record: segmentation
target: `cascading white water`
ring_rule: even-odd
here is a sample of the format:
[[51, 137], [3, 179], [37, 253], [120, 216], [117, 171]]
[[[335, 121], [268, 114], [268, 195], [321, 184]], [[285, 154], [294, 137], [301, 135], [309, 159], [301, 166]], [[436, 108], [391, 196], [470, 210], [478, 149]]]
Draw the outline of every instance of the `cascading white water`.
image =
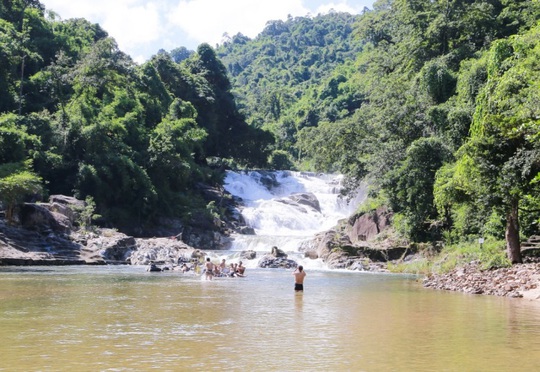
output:
[[236, 252], [247, 250], [252, 250], [263, 253], [269, 253], [272, 247], [276, 246], [287, 253], [295, 255], [303, 243], [311, 240], [315, 234], [329, 229], [336, 225], [339, 220], [348, 217], [357, 207], [365, 197], [365, 192], [361, 191], [349, 202], [339, 196], [342, 186], [342, 176], [288, 171], [262, 172], [258, 171], [240, 172], [228, 171], [225, 180], [225, 189], [233, 195], [241, 198], [243, 202], [240, 211], [248, 226], [254, 229], [255, 235], [234, 234], [231, 238], [231, 251]]

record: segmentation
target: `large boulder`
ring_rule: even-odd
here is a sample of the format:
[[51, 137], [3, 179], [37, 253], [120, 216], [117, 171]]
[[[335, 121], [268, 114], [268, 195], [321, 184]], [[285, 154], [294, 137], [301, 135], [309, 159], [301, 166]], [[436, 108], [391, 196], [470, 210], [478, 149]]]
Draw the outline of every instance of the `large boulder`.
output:
[[[32, 229], [10, 226], [0, 219], [0, 265], [4, 264], [11, 265], [48, 265], [103, 264], [105, 263], [99, 255], [87, 250], [84, 244], [72, 239], [72, 234], [67, 234], [63, 231], [57, 232], [51, 229], [50, 225], [56, 223], [48, 221], [45, 225], [42, 221], [35, 225], [31, 225]], [[45, 216], [49, 216], [51, 212], [47, 210], [43, 211], [41, 206], [40, 211]], [[33, 211], [37, 205], [32, 203], [31, 207]], [[40, 214], [33, 214], [34, 217]]]
[[273, 246], [270, 253], [267, 254], [260, 259], [257, 266], [261, 268], [290, 268], [297, 267], [297, 263], [293, 260], [288, 258], [288, 255], [284, 251], [280, 249], [276, 246]]
[[393, 247], [385, 249], [378, 249], [367, 247], [356, 248], [356, 254], [360, 257], [368, 258], [372, 261], [379, 262], [385, 262], [397, 260], [402, 259], [406, 256], [414, 253], [413, 250], [407, 247]]
[[129, 263], [128, 259], [133, 251], [137, 251], [137, 246], [135, 238], [112, 230], [102, 230], [101, 235], [87, 239], [87, 249], [90, 251], [95, 251], [99, 253], [106, 263], [115, 264], [125, 264]]
[[75, 225], [81, 211], [85, 208], [86, 204], [84, 201], [77, 199], [73, 197], [62, 195], [51, 195], [49, 198], [49, 203], [46, 207], [53, 212], [62, 214], [67, 217], [70, 221], [71, 225]]
[[79, 214], [85, 207], [85, 202], [69, 196], [61, 195], [52, 195], [49, 199], [49, 203], [25, 203], [20, 210], [19, 216], [19, 220], [24, 228], [42, 231], [47, 230], [51, 230], [55, 232], [67, 233], [68, 231], [72, 230], [74, 225], [76, 225]]
[[261, 268], [283, 268], [287, 269], [292, 268], [296, 268], [298, 264], [293, 260], [289, 259], [285, 257], [276, 257], [270, 254], [261, 258], [258, 263], [257, 266]]
[[200, 249], [220, 250], [227, 246], [228, 242], [227, 237], [223, 235], [218, 231], [214, 231], [203, 228], [200, 228], [189, 226], [185, 227], [180, 236], [177, 237], [190, 246]]
[[190, 246], [179, 240], [168, 238], [153, 238], [151, 239], [136, 239], [137, 245], [137, 250], [132, 251], [128, 259], [129, 263], [133, 265], [147, 265], [153, 263], [158, 263], [172, 266], [193, 261], [200, 261], [205, 255], [203, 252]]
[[308, 213], [307, 207], [318, 212], [321, 212], [319, 202], [315, 195], [311, 193], [296, 193], [298, 194], [293, 194], [285, 198], [277, 199], [276, 201], [290, 206], [295, 208], [303, 213]]
[[350, 240], [353, 244], [367, 241], [373, 238], [390, 225], [392, 214], [385, 208], [381, 208], [367, 213], [356, 214], [349, 219], [349, 227], [345, 230]]
[[24, 228], [39, 231], [50, 230], [63, 233], [68, 232], [72, 227], [69, 218], [60, 213], [50, 211], [46, 205], [30, 203], [25, 203], [20, 210], [19, 220]]
[[276, 258], [287, 258], [288, 256], [284, 251], [280, 249], [276, 246], [272, 246], [270, 255]]
[[289, 196], [289, 198], [298, 204], [303, 205], [309, 206], [311, 208], [321, 213], [321, 209], [320, 204], [315, 194], [311, 193], [297, 193]]
[[242, 259], [251, 260], [255, 259], [257, 255], [256, 251], [252, 250], [248, 250], [246, 251], [242, 251], [240, 254], [240, 258]]
[[317, 234], [309, 246], [302, 247], [302, 251], [304, 252], [306, 256], [315, 257], [319, 257], [325, 260], [330, 253], [337, 248], [352, 245], [347, 235], [345, 235], [336, 230], [333, 229]]

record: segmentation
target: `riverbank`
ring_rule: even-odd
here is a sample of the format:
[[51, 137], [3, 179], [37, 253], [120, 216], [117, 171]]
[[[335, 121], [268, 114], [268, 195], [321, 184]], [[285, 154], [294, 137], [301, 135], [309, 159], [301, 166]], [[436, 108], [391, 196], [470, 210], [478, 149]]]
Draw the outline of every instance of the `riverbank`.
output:
[[[67, 228], [60, 232], [51, 221], [57, 221], [58, 219], [48, 219], [49, 223], [43, 228], [43, 220], [40, 220], [40, 231], [10, 226], [0, 219], [0, 265], [74, 265], [129, 264], [146, 265], [153, 262], [160, 262], [171, 265], [201, 257], [204, 253], [175, 237], [142, 239], [129, 236], [110, 229], [96, 229], [92, 232], [74, 231]], [[425, 287], [440, 290], [460, 291], [466, 293], [491, 295], [540, 300], [540, 258], [525, 257], [526, 263], [492, 270], [483, 270], [480, 262], [476, 261], [461, 265], [443, 274], [428, 274], [422, 282]], [[342, 249], [335, 249], [334, 244], [342, 247], [343, 241], [335, 241], [337, 236], [344, 237], [335, 231], [326, 233], [317, 238], [319, 248], [311, 258], [323, 258], [329, 267], [357, 271], [388, 272], [388, 266], [403, 261], [427, 260], [422, 254], [409, 252], [402, 247], [382, 247], [380, 243], [377, 248], [366, 248], [360, 249], [351, 245], [354, 256]], [[308, 251], [305, 257], [311, 257]]]
[[474, 261], [443, 274], [430, 274], [425, 277], [423, 281], [424, 287], [441, 290], [460, 291], [465, 293], [491, 295], [518, 298], [523, 298], [531, 300], [540, 300], [540, 260], [536, 259], [526, 263], [517, 264], [507, 268], [501, 268], [486, 270], [482, 270], [478, 262]]

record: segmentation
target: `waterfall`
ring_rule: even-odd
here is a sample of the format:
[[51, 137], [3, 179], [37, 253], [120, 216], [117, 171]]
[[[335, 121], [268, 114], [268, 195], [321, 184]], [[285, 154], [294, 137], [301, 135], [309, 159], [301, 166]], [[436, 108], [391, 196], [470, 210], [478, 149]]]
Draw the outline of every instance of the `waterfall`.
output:
[[225, 180], [224, 188], [234, 196], [242, 199], [239, 211], [247, 223], [254, 231], [256, 235], [232, 234], [229, 254], [239, 253], [246, 250], [254, 250], [260, 256], [271, 251], [272, 246], [276, 246], [290, 255], [300, 257], [298, 250], [318, 233], [334, 227], [340, 219], [349, 217], [365, 197], [365, 190], [359, 190], [349, 202], [339, 196], [342, 189], [343, 176], [289, 171], [258, 171], [238, 172], [228, 171]]

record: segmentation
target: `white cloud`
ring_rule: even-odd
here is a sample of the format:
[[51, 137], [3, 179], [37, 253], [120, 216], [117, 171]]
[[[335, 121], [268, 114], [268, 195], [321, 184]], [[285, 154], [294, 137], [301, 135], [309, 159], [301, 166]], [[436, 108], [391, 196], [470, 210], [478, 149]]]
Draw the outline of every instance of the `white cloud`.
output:
[[133, 7], [127, 7], [115, 3], [112, 10], [106, 15], [102, 25], [104, 29], [108, 31], [117, 41], [119, 45], [130, 49], [140, 43], [145, 43], [158, 40], [162, 32], [160, 24], [159, 9], [154, 3], [149, 3], [142, 5], [137, 5]]
[[76, 2], [63, 0], [45, 0], [43, 2], [47, 8], [55, 11], [63, 19], [82, 17], [94, 23], [98, 23], [115, 39], [121, 50], [132, 51], [137, 45], [159, 40], [162, 30], [160, 23], [160, 13], [161, 9], [153, 2], [137, 0], [94, 0], [88, 1], [84, 0], [80, 0]]
[[99, 23], [117, 42], [121, 50], [129, 54], [138, 62], [142, 62], [160, 49], [170, 50], [182, 46], [193, 49], [204, 42], [214, 45], [221, 42], [223, 34], [227, 33], [232, 36], [240, 32], [252, 39], [263, 30], [269, 20], [285, 20], [289, 14], [294, 17], [326, 13], [331, 9], [353, 13], [358, 13], [366, 6], [371, 6], [374, 0], [336, 0], [332, 1], [320, 0], [41, 0], [48, 10], [54, 10], [62, 19], [77, 18], [84, 18], [94, 23]]
[[346, 12], [354, 14], [355, 13], [359, 13], [360, 9], [356, 9], [348, 4], [347, 2], [341, 2], [339, 3], [331, 3], [322, 5], [318, 7], [315, 13], [316, 14], [325, 14], [332, 10], [339, 12]]
[[223, 34], [227, 33], [231, 36], [240, 32], [249, 37], [254, 37], [264, 29], [266, 22], [270, 20], [285, 19], [288, 14], [299, 15], [305, 15], [310, 11], [303, 6], [301, 0], [275, 0], [271, 1], [235, 0], [222, 1], [216, 0], [181, 0], [169, 15], [169, 22], [184, 30], [190, 38], [199, 42], [207, 42], [213, 45], [220, 42]]

